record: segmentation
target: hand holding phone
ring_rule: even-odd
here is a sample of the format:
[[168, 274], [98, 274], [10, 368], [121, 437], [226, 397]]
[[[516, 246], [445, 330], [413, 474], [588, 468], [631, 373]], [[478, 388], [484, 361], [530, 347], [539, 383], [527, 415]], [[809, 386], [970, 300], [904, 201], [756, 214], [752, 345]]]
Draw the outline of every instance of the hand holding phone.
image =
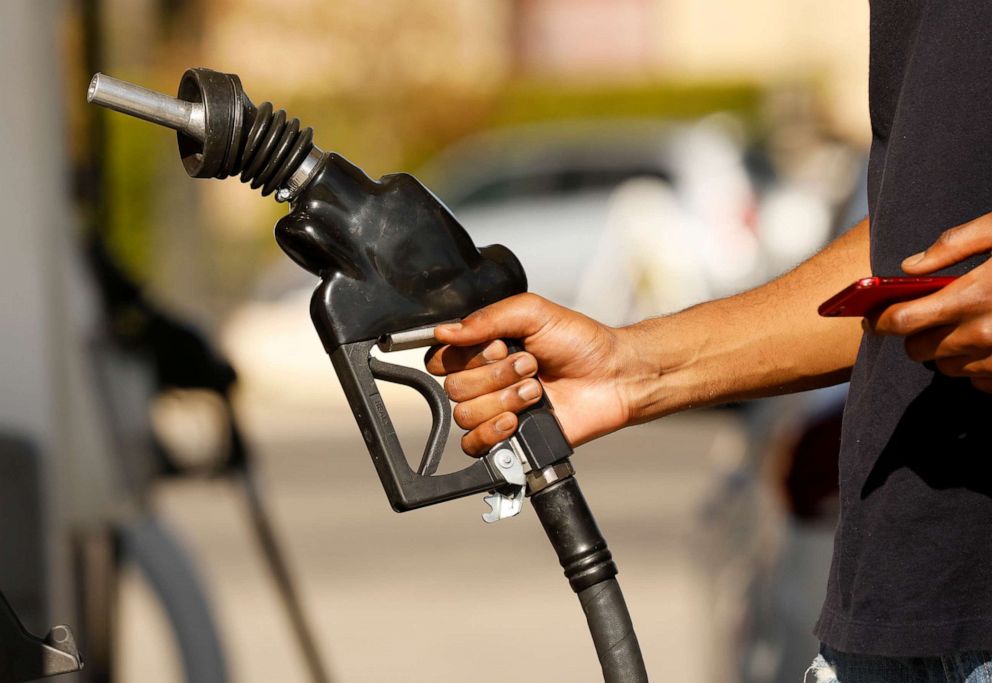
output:
[[955, 280], [957, 276], [944, 276], [940, 277], [871, 277], [858, 280], [836, 294], [819, 306], [818, 314], [825, 317], [863, 317], [875, 311], [883, 309], [893, 304], [914, 299], [934, 293]]

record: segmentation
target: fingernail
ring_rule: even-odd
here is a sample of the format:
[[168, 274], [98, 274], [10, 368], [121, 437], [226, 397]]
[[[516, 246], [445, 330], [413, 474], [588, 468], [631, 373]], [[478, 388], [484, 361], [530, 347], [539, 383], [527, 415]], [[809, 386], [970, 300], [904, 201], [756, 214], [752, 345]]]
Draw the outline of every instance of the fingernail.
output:
[[520, 376], [527, 376], [536, 370], [536, 363], [532, 356], [523, 356], [514, 361], [513, 366], [516, 373]]
[[494, 361], [502, 359], [505, 355], [505, 350], [501, 342], [491, 342], [482, 352], [483, 358], [490, 361]]
[[453, 323], [438, 325], [434, 330], [439, 330], [443, 332], [454, 332], [459, 330], [463, 327], [462, 323]]
[[525, 401], [529, 401], [535, 398], [537, 398], [540, 393], [540, 387], [537, 381], [532, 381], [524, 384], [518, 388], [517, 393], [520, 398]]
[[495, 427], [497, 431], [501, 432], [505, 432], [511, 430], [514, 424], [514, 420], [513, 417], [507, 415], [499, 418], [495, 423]]
[[923, 260], [925, 256], [926, 252], [924, 251], [910, 256], [906, 258], [903, 262], [903, 266], [913, 266], [917, 264]]

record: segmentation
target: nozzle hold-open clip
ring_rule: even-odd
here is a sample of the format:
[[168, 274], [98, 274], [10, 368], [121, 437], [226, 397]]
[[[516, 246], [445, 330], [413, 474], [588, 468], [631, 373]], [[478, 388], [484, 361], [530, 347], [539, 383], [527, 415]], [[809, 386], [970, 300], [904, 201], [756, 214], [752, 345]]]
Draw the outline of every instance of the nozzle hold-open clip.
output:
[[483, 500], [492, 508], [481, 516], [486, 523], [494, 523], [506, 518], [516, 516], [521, 511], [526, 492], [526, 473], [529, 468], [525, 458], [517, 452], [518, 445], [512, 438], [493, 447], [484, 460], [505, 479], [506, 485], [493, 490]]

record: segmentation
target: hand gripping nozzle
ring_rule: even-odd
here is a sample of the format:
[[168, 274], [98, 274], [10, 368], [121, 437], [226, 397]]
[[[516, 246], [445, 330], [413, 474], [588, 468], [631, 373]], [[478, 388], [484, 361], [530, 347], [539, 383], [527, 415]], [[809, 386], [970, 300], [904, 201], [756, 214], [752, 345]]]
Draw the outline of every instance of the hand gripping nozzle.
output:
[[[479, 248], [440, 200], [409, 174], [397, 173], [374, 180], [339, 155], [326, 154], [313, 144], [312, 131], [266, 102], [257, 106], [250, 102], [237, 76], [196, 67], [185, 72], [175, 98], [97, 73], [86, 95], [90, 101], [176, 130], [183, 163], [189, 176], [223, 178], [240, 174], [241, 180], [290, 202], [291, 211], [276, 224], [276, 242], [296, 263], [321, 279], [311, 299], [311, 317], [339, 378], [392, 507], [399, 512], [480, 492], [493, 491], [494, 515], [502, 518], [520, 507], [521, 495], [492, 458], [477, 461], [457, 472], [438, 475], [437, 470], [451, 424], [451, 408], [446, 396], [430, 375], [371, 356], [374, 346], [386, 351], [432, 344], [434, 326], [466, 315], [496, 301], [526, 291], [526, 278], [517, 257], [499, 244]], [[402, 384], [419, 391], [432, 410], [433, 424], [418, 467], [410, 467], [376, 385], [377, 380]], [[572, 452], [545, 398], [521, 414], [513, 452], [528, 468], [539, 471], [568, 457]]]

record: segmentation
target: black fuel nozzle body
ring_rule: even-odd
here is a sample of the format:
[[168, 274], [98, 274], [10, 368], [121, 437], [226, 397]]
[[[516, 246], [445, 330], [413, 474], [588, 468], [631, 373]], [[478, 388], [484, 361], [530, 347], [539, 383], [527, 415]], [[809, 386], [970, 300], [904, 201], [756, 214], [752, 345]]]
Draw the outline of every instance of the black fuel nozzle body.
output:
[[[339, 377], [392, 507], [399, 512], [496, 488], [506, 483], [498, 469], [480, 460], [456, 473], [435, 475], [451, 422], [451, 406], [437, 384], [428, 374], [375, 359], [371, 350], [388, 335], [459, 319], [480, 308], [526, 290], [526, 276], [517, 258], [501, 244], [478, 248], [444, 204], [409, 173], [397, 173], [374, 180], [340, 155], [324, 153], [313, 144], [313, 132], [268, 103], [252, 104], [237, 76], [195, 67], [184, 72], [176, 99], [98, 73], [90, 84], [89, 101], [175, 129], [184, 168], [191, 177], [236, 177], [290, 205], [290, 212], [275, 225], [276, 242], [298, 264], [321, 279], [311, 300], [311, 317]], [[419, 467], [413, 469], [404, 455], [375, 380], [406, 384], [424, 395], [435, 419]], [[531, 469], [540, 470], [566, 459], [572, 452], [545, 398], [521, 417], [518, 438]]]
[[27, 631], [2, 593], [0, 593], [0, 683], [20, 683], [82, 670], [83, 666], [72, 631], [66, 625], [59, 625], [52, 628], [44, 639], [34, 636]]
[[488, 304], [527, 290], [526, 277], [516, 257], [501, 244], [477, 248], [458, 221], [434, 195], [409, 174], [397, 173], [374, 180], [337, 154], [327, 154], [320, 172], [293, 202], [291, 212], [276, 223], [275, 234], [278, 244], [296, 263], [322, 279], [312, 300], [311, 313], [325, 348], [329, 353], [342, 344], [377, 339], [383, 335], [460, 318]]
[[[389, 335], [462, 318], [480, 308], [526, 290], [526, 276], [517, 258], [501, 244], [478, 248], [443, 203], [412, 176], [401, 172], [374, 181], [340, 155], [328, 154], [315, 177], [293, 201], [291, 212], [276, 223], [276, 241], [295, 262], [321, 278], [311, 300], [311, 317], [340, 380], [393, 509], [403, 511], [497, 488], [504, 483], [498, 471], [482, 460], [451, 474], [436, 475], [451, 422], [451, 405], [435, 380], [425, 373], [394, 365], [371, 356], [372, 348]], [[405, 384], [417, 390], [427, 400], [435, 419], [418, 468], [413, 470], [405, 456], [376, 385], [376, 380]], [[521, 416], [517, 438], [532, 469], [543, 469], [567, 458], [572, 452], [546, 398]]]
[[[516, 257], [502, 245], [477, 248], [463, 228], [441, 202], [412, 176], [400, 173], [373, 180], [341, 156], [329, 154], [315, 178], [293, 202], [291, 211], [276, 224], [276, 241], [296, 263], [321, 278], [311, 300], [311, 318], [331, 359], [393, 509], [403, 511], [497, 488], [503, 483], [498, 473], [481, 460], [455, 473], [435, 475], [452, 422], [450, 403], [435, 380], [423, 372], [390, 364], [371, 355], [372, 349], [387, 335], [458, 319], [482, 307], [526, 290], [526, 277]], [[413, 469], [405, 456], [376, 385], [376, 380], [405, 384], [422, 393], [435, 417], [419, 468]], [[533, 411], [544, 413], [543, 428], [554, 430], [547, 440], [556, 440], [555, 461], [572, 454], [547, 404]]]

